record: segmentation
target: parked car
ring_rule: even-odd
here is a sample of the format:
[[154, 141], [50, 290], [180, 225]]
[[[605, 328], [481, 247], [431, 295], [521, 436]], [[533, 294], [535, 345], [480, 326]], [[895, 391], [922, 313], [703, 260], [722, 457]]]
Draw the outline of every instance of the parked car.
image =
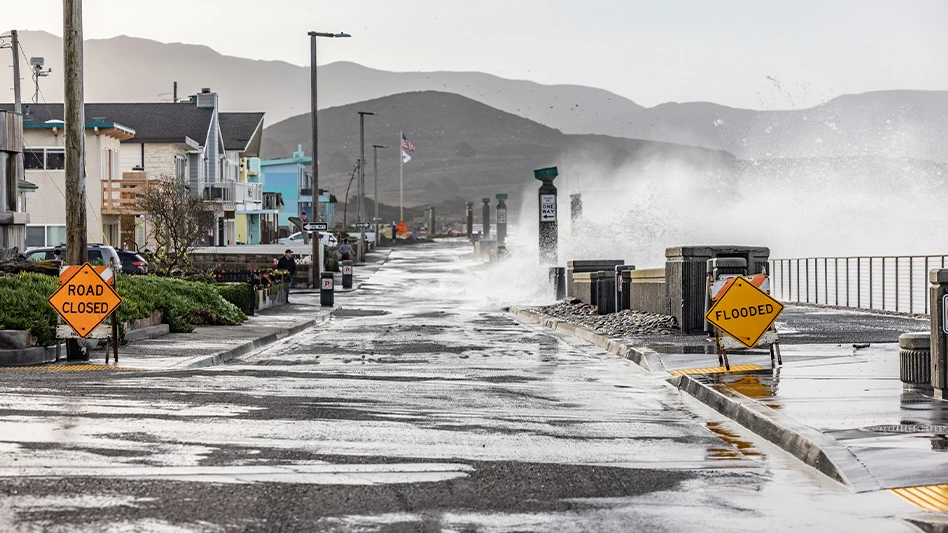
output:
[[[282, 245], [301, 245], [304, 243], [303, 239], [302, 232], [297, 232], [287, 237], [278, 239], [278, 243]], [[327, 232], [320, 232], [320, 241], [324, 246], [333, 247], [337, 246], [339, 243], [337, 237], [331, 233]]]
[[122, 272], [126, 274], [147, 274], [149, 271], [149, 265], [143, 257], [137, 253], [130, 251], [120, 249], [116, 249], [122, 262]]
[[[88, 255], [88, 263], [95, 265], [103, 265], [107, 266], [111, 265], [121, 269], [123, 265], [122, 260], [115, 248], [111, 246], [94, 243], [88, 245], [87, 251]], [[26, 252], [25, 257], [28, 261], [45, 261], [54, 259], [54, 251], [59, 249], [64, 256], [67, 247], [63, 246], [50, 247], [36, 248]]]

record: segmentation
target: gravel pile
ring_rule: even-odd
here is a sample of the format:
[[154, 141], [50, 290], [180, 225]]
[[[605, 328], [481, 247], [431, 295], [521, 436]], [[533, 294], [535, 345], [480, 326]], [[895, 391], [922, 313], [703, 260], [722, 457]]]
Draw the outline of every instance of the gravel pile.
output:
[[604, 315], [598, 315], [595, 308], [587, 304], [563, 301], [552, 305], [537, 308], [536, 311], [547, 316], [589, 328], [600, 334], [612, 336], [643, 335], [665, 335], [681, 333], [675, 318], [667, 315], [637, 311], [625, 310], [615, 313]]

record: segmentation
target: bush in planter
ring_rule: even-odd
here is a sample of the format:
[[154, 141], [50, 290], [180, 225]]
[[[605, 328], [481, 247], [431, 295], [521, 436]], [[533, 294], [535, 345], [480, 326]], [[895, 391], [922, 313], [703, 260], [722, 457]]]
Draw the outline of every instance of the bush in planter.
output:
[[119, 321], [125, 321], [148, 317], [152, 310], [161, 310], [172, 332], [193, 332], [193, 325], [211, 324], [234, 325], [246, 320], [246, 316], [241, 309], [223, 297], [214, 285], [171, 278], [165, 278], [154, 276], [134, 276], [118, 275], [118, 291], [125, 301], [118, 310]]
[[236, 306], [245, 313], [251, 312], [251, 304], [256, 297], [249, 283], [218, 283], [213, 286], [223, 298]]
[[58, 278], [48, 275], [24, 272], [16, 275], [0, 277], [0, 329], [21, 330], [31, 330], [41, 345], [46, 346], [55, 344], [57, 312], [46, 302], [58, 287]]

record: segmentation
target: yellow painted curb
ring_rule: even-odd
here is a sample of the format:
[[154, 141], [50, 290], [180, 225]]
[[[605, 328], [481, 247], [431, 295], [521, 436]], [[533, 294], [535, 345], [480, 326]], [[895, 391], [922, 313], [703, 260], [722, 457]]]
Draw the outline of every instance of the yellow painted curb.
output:
[[762, 370], [762, 367], [752, 364], [742, 365], [731, 366], [730, 372], [723, 366], [718, 367], [698, 368], [673, 370], [669, 373], [675, 376], [693, 374], [702, 374], [721, 373], [747, 371], [758, 370]]
[[948, 485], [932, 485], [928, 486], [911, 487], [895, 489], [891, 489], [892, 492], [913, 504], [923, 509], [930, 511], [948, 511]]
[[95, 364], [81, 364], [77, 365], [49, 365], [35, 366], [13, 367], [0, 367], [0, 371], [37, 371], [56, 372], [79, 371], [113, 371], [134, 370], [130, 368], [110, 366]]

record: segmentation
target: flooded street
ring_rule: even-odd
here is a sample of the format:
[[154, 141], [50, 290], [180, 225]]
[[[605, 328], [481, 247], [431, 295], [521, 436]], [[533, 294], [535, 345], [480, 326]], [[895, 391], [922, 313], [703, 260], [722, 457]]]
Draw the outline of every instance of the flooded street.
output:
[[807, 531], [915, 531], [899, 518], [919, 510], [886, 490], [856, 494], [671, 387], [663, 378], [585, 342], [518, 320], [483, 296], [499, 290], [478, 283], [499, 278], [458, 259], [468, 245], [436, 244], [400, 248], [354, 292], [336, 297], [336, 308], [329, 321], [223, 366], [195, 370], [66, 372], [0, 370], [0, 531], [492, 531]]

